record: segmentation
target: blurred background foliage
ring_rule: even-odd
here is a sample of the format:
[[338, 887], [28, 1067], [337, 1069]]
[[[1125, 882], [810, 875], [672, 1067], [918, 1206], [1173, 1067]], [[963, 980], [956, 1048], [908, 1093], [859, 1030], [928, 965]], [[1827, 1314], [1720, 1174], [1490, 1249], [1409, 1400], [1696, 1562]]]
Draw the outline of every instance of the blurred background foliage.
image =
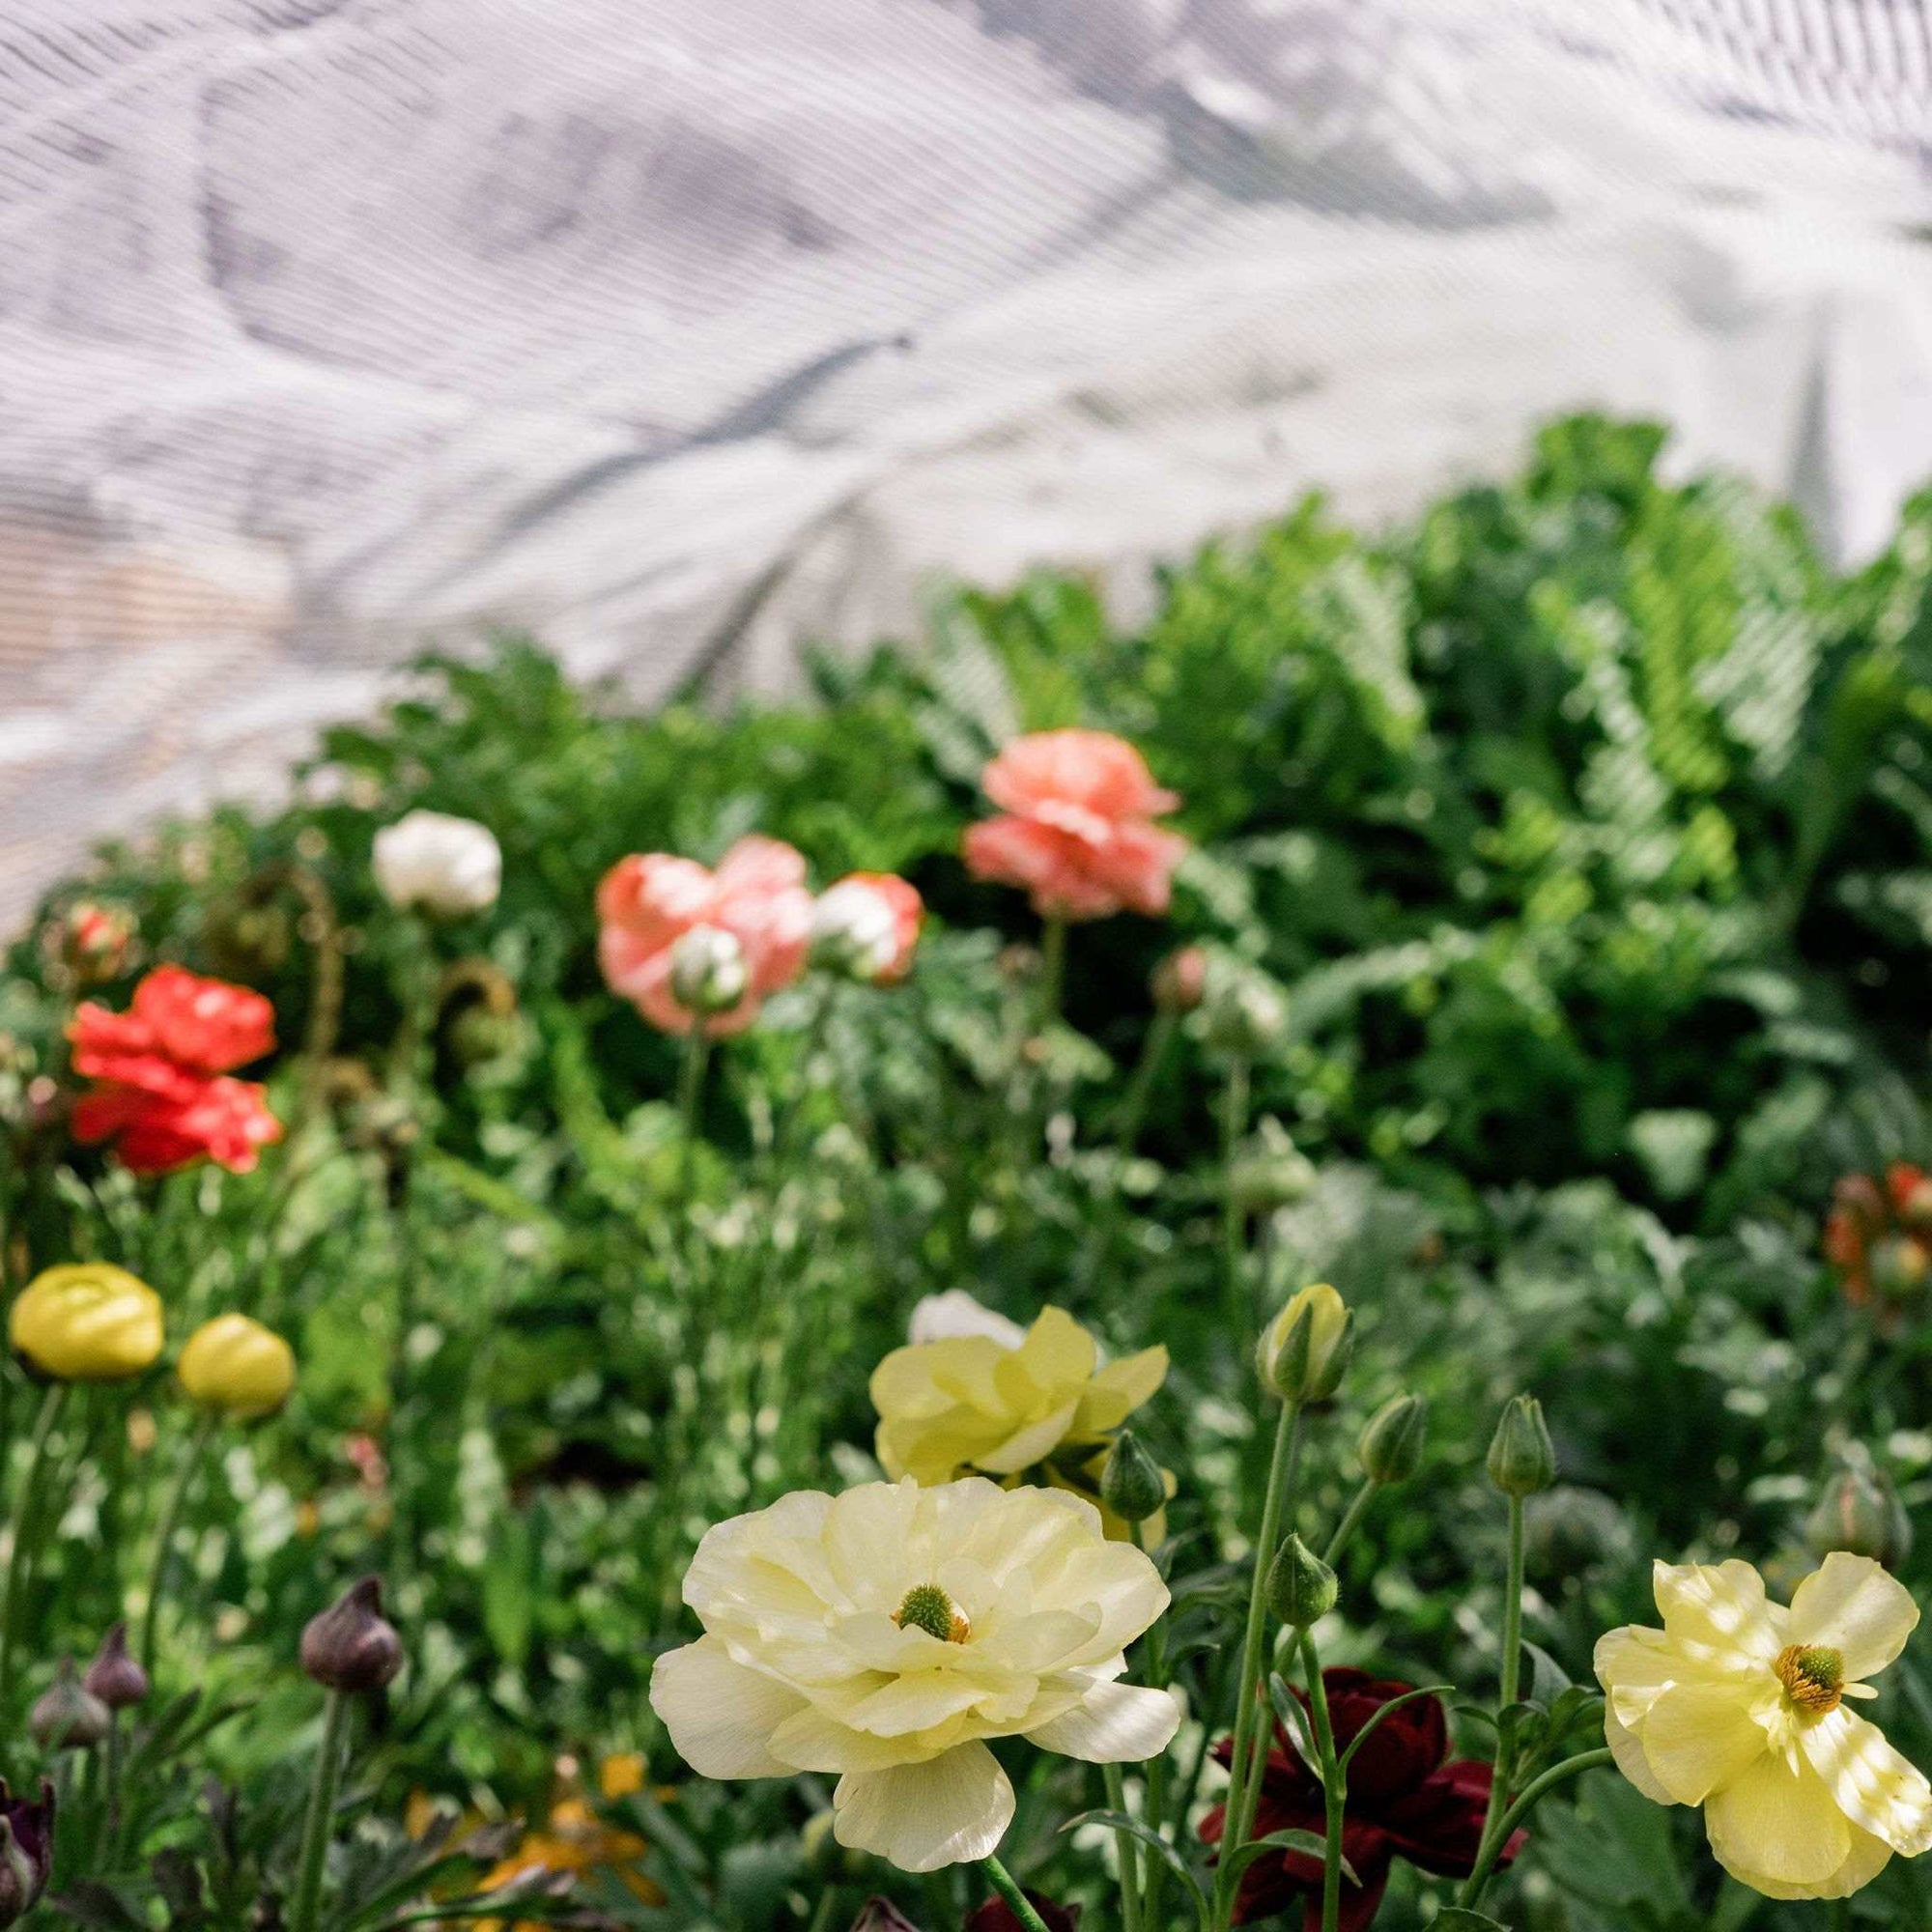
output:
[[[1463, 491], [1384, 536], [1340, 528], [1317, 501], [1166, 572], [1145, 623], [1122, 624], [1075, 576], [948, 597], [924, 644], [816, 664], [801, 702], [625, 716], [518, 639], [477, 664], [433, 659], [379, 722], [332, 730], [282, 810], [225, 810], [105, 853], [12, 949], [0, 1003], [7, 1285], [70, 1255], [124, 1260], [163, 1292], [175, 1336], [213, 1309], [241, 1306], [292, 1334], [303, 1373], [285, 1423], [230, 1438], [198, 1502], [191, 1601], [168, 1677], [264, 1696], [219, 1734], [231, 1776], [275, 1762], [307, 1702], [285, 1669], [299, 1622], [372, 1560], [384, 1570], [414, 1665], [388, 1715], [371, 1804], [398, 1817], [411, 1790], [540, 1816], [566, 1750], [585, 1764], [632, 1748], [677, 1775], [642, 1697], [654, 1652], [680, 1636], [676, 1576], [704, 1523], [790, 1489], [869, 1471], [868, 1375], [919, 1294], [960, 1286], [1017, 1318], [1058, 1300], [1120, 1350], [1164, 1340], [1175, 1374], [1146, 1416], [1203, 1559], [1234, 1553], [1262, 1442], [1246, 1362], [1216, 1321], [1215, 1059], [1191, 1037], [1160, 1068], [1116, 1241], [1096, 1270], [1084, 1248], [1117, 1175], [1110, 1140], [1149, 1021], [1148, 970], [1179, 938], [1212, 939], [1284, 983], [1291, 1026], [1254, 1071], [1278, 1179], [1255, 1225], [1273, 1293], [1325, 1274], [1360, 1310], [1358, 1365], [1315, 1461], [1314, 1509], [1332, 1520], [1351, 1489], [1352, 1424], [1399, 1385], [1428, 1394], [1435, 1413], [1425, 1475], [1370, 1515], [1335, 1657], [1426, 1682], [1492, 1674], [1502, 1523], [1480, 1468], [1496, 1405], [1520, 1387], [1546, 1399], [1565, 1478], [1532, 1512], [1529, 1636], [1578, 1679], [1603, 1628], [1647, 1615], [1651, 1556], [1742, 1553], [1794, 1577], [1806, 1512], [1847, 1458], [1915, 1508], [1932, 1489], [1923, 1310], [1850, 1308], [1819, 1254], [1833, 1179], [1921, 1155], [1932, 878], [1932, 497], [1911, 505], [1889, 552], [1850, 578], [1825, 569], [1796, 517], [1724, 479], [1665, 482], [1657, 428], [1580, 417], [1548, 428], [1517, 482]], [[667, 848], [709, 861], [752, 828], [797, 843], [821, 885], [853, 867], [905, 872], [935, 915], [910, 985], [839, 998], [820, 1055], [804, 1053], [810, 995], [785, 995], [717, 1061], [696, 1213], [714, 1293], [675, 1291], [676, 1049], [604, 989], [595, 960], [595, 885], [623, 853]], [[269, 991], [291, 1049], [314, 1023], [318, 952], [340, 948], [343, 1000], [327, 1081], [279, 1065], [276, 1110], [305, 1124], [248, 1178], [203, 1170], [144, 1188], [62, 1135], [63, 921], [80, 899], [129, 909], [140, 949], [102, 996], [118, 1007], [143, 964], [174, 959]], [[1168, 924], [1123, 918], [1073, 930], [1065, 1011], [1014, 1098], [1037, 930], [1018, 896], [969, 882], [955, 855], [985, 757], [1011, 732], [1080, 722], [1140, 744], [1194, 841]], [[629, 1795], [650, 1885], [607, 1885], [599, 1908], [627, 1922], [764, 1927], [809, 1918], [823, 1879], [896, 1892], [931, 1927], [957, 1920], [965, 1882], [847, 1870], [808, 1833], [810, 1783]], [[1574, 1810], [1552, 1805], [1511, 1905], [1538, 1932], [1800, 1924], [1803, 1916], [1715, 1885], [1692, 1823], [1595, 1776]], [[375, 895], [372, 835], [417, 805], [482, 820], [505, 854], [499, 906], [431, 940]], [[153, 1525], [103, 1520], [83, 1483], [41, 1589], [48, 1631], [84, 1649], [111, 1616]], [[186, 1429], [157, 1378], [132, 1426], [102, 1399], [96, 1453], [172, 1458]], [[1067, 1892], [1055, 1804], [1033, 1779], [1009, 1861]], [[1905, 1749], [1932, 1759], [1932, 1680], [1910, 1664], [1884, 1714]], [[1873, 1923], [1921, 1923], [1932, 1889], [1899, 1864], [1860, 1904]], [[399, 1044], [400, 991], [436, 972], [447, 992], [433, 1040]], [[776, 1174], [773, 1119], [802, 1084], [810, 1159]], [[1419, 1924], [1415, 1893], [1396, 1890], [1380, 1923]], [[324, 902], [286, 891], [293, 866], [322, 884]]]

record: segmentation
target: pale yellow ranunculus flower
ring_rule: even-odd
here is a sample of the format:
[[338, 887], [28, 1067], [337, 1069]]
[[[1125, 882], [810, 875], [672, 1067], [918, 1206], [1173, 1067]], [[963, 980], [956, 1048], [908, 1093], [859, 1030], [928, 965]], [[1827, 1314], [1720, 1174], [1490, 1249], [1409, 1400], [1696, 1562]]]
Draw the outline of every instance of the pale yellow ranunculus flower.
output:
[[19, 1293], [9, 1314], [9, 1336], [12, 1346], [43, 1375], [62, 1381], [115, 1381], [138, 1376], [154, 1363], [163, 1348], [162, 1304], [153, 1290], [127, 1270], [106, 1263], [61, 1264], [43, 1270]]
[[1906, 1589], [1871, 1559], [1835, 1551], [1798, 1587], [1788, 1608], [1769, 1601], [1759, 1574], [1746, 1562], [1654, 1567], [1655, 1595], [1664, 1628], [1626, 1627], [1605, 1634], [1596, 1646], [1595, 1671], [1606, 1693], [1605, 1737], [1625, 1776], [1656, 1803], [1702, 1805], [1712, 1850], [1731, 1875], [1762, 1894], [1780, 1899], [1845, 1897], [1874, 1879], [1893, 1853], [1915, 1857], [1932, 1845], [1932, 1785], [1844, 1700], [1876, 1695], [1864, 1681], [1897, 1658], [1919, 1616]]
[[231, 1312], [213, 1318], [191, 1334], [181, 1354], [176, 1372], [185, 1391], [197, 1405], [238, 1420], [260, 1419], [280, 1407], [294, 1387], [297, 1366], [291, 1347], [281, 1336], [247, 1316]]
[[838, 1496], [804, 1492], [712, 1528], [701, 1542], [682, 1587], [706, 1634], [657, 1660], [649, 1696], [679, 1752], [701, 1775], [721, 1778], [837, 1773], [833, 1802], [838, 1841], [917, 1872], [987, 1857], [1014, 1813], [1014, 1792], [984, 1739], [1019, 1734], [1046, 1749], [1094, 1762], [1140, 1761], [1165, 1750], [1179, 1724], [1179, 1707], [1170, 1692], [1123, 1686], [1124, 1649], [1165, 1609], [1169, 1592], [1142, 1551], [1104, 1538], [1096, 1510], [1074, 1494], [969, 1478], [923, 1489], [909, 1479], [860, 1486]]
[[1062, 1309], [1047, 1307], [1014, 1346], [995, 1333], [965, 1334], [912, 1344], [887, 1354], [872, 1374], [869, 1392], [880, 1417], [875, 1439], [877, 1458], [890, 1477], [910, 1476], [923, 1485], [942, 1483], [968, 1472], [1012, 1477], [1061, 1452], [1100, 1444], [1159, 1389], [1168, 1370], [1168, 1351], [1157, 1346], [1101, 1367], [1095, 1339]]

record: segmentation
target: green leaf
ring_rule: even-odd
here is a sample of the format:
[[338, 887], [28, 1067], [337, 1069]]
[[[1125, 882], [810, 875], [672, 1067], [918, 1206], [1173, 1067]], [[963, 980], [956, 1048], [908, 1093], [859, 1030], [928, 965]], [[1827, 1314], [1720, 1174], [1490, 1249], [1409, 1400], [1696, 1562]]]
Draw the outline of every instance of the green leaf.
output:
[[1167, 1864], [1186, 1882], [1199, 1905], [1205, 1903], [1206, 1895], [1198, 1877], [1174, 1845], [1143, 1821], [1123, 1812], [1104, 1809], [1083, 1811], [1067, 1821], [1059, 1829], [1064, 1835], [1084, 1825], [1096, 1825], [1128, 1834], [1154, 1849]]
[[[1313, 1833], [1297, 1830], [1284, 1830], [1241, 1845], [1228, 1858], [1229, 1885], [1236, 1883], [1246, 1869], [1262, 1856], [1271, 1851], [1290, 1852], [1312, 1859], [1325, 1866], [1327, 1852], [1326, 1840]], [[1345, 1856], [1338, 1860], [1342, 1875], [1359, 1889], [1360, 1879]]]
[[1508, 1928], [1500, 1921], [1481, 1913], [1465, 1908], [1451, 1906], [1440, 1910], [1431, 1924], [1444, 1932], [1510, 1932]]

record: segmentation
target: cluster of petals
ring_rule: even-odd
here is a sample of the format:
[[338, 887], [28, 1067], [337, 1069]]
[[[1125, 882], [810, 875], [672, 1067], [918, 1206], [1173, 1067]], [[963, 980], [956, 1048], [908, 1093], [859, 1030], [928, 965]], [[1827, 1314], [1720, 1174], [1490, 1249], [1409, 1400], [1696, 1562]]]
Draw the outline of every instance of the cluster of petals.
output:
[[[914, 1316], [913, 1342], [888, 1354], [872, 1373], [869, 1393], [879, 1416], [874, 1452], [887, 1474], [931, 1485], [974, 1472], [1011, 1480], [1039, 1467], [1048, 1483], [1095, 1500], [1109, 1437], [1162, 1386], [1170, 1364], [1166, 1350], [1158, 1346], [1103, 1365], [1095, 1338], [1063, 1310], [1049, 1305], [1025, 1331], [956, 1290], [923, 1302]], [[1157, 1544], [1164, 1525], [1155, 1518], [1148, 1537]], [[1126, 1537], [1126, 1525], [1109, 1520], [1110, 1532]]]
[[[1140, 1761], [1165, 1750], [1179, 1725], [1179, 1706], [1168, 1691], [1123, 1686], [1124, 1649], [1163, 1612], [1169, 1596], [1152, 1562], [1137, 1548], [1104, 1538], [1097, 1511], [1073, 1494], [969, 1479], [923, 1489], [913, 1482], [863, 1484], [838, 1496], [803, 1492], [712, 1528], [701, 1542], [683, 1586], [706, 1634], [658, 1659], [649, 1694], [678, 1751], [702, 1776], [726, 1778], [835, 1774], [835, 1837], [916, 1873], [990, 1856], [1012, 1819], [1015, 1794], [986, 1739], [1019, 1735], [1047, 1750], [1094, 1762]], [[947, 1605], [953, 1634], [943, 1639], [905, 1613], [919, 1597]]]
[[813, 958], [869, 984], [895, 984], [909, 973], [923, 918], [923, 906], [920, 892], [905, 879], [889, 873], [854, 872], [838, 880], [816, 900], [810, 928]]
[[1907, 1589], [1871, 1559], [1840, 1551], [1800, 1584], [1788, 1607], [1770, 1602], [1759, 1574], [1746, 1562], [1655, 1567], [1653, 1587], [1663, 1629], [1634, 1626], [1612, 1631], [1598, 1642], [1594, 1667], [1606, 1694], [1605, 1738], [1625, 1776], [1656, 1803], [1702, 1806], [1711, 1850], [1734, 1878], [1777, 1899], [1843, 1898], [1872, 1881], [1894, 1853], [1911, 1858], [1932, 1847], [1932, 1785], [1846, 1702], [1876, 1695], [1865, 1681], [1898, 1657], [1919, 1615]]
[[1168, 911], [1172, 874], [1187, 848], [1184, 838], [1152, 823], [1180, 803], [1177, 795], [1156, 785], [1139, 751], [1119, 737], [1095, 730], [1068, 729], [1032, 734], [1018, 739], [987, 764], [981, 778], [982, 789], [1002, 814], [975, 824], [965, 834], [962, 852], [974, 877], [1024, 888], [1042, 918], [1090, 921], [1126, 909], [1156, 917]]
[[796, 980], [806, 963], [813, 908], [803, 857], [788, 843], [755, 835], [735, 841], [714, 870], [685, 857], [663, 853], [630, 855], [611, 867], [598, 887], [599, 956], [606, 982], [660, 1030], [676, 1035], [690, 1034], [700, 1018], [673, 996], [672, 948], [684, 934], [703, 925], [729, 933], [744, 952], [746, 992], [735, 1005], [701, 1021], [713, 1037], [739, 1032], [753, 1024], [765, 999]]
[[[1439, 1698], [1352, 1668], [1334, 1667], [1321, 1672], [1336, 1750], [1347, 1751], [1368, 1731], [1350, 1766], [1342, 1849], [1353, 1879], [1344, 1879], [1338, 1932], [1364, 1932], [1378, 1915], [1396, 1858], [1436, 1876], [1467, 1877], [1481, 1849], [1492, 1770], [1480, 1760], [1449, 1760], [1447, 1718]], [[1321, 1932], [1322, 1860], [1294, 1850], [1265, 1852], [1247, 1867], [1237, 1891], [1235, 1923], [1269, 1918], [1300, 1903], [1305, 1932]], [[1254, 1838], [1295, 1830], [1320, 1839], [1325, 1833], [1325, 1799], [1320, 1780], [1277, 1722], [1255, 1816]], [[1218, 1845], [1225, 1827], [1225, 1807], [1216, 1804], [1203, 1819], [1200, 1832], [1207, 1842]], [[1516, 1833], [1504, 1847], [1498, 1862], [1507, 1866], [1520, 1848], [1523, 1834]], [[1229, 1763], [1233, 1747], [1224, 1740], [1214, 1754]], [[1307, 1695], [1297, 1688], [1294, 1693], [1307, 1709]]]
[[74, 1104], [73, 1132], [85, 1144], [111, 1140], [122, 1162], [136, 1174], [161, 1174], [205, 1157], [238, 1173], [254, 1168], [260, 1148], [282, 1133], [259, 1084], [230, 1078], [233, 1069], [260, 1059], [275, 1046], [272, 1007], [264, 995], [165, 964], [149, 973], [136, 987], [128, 1011], [117, 1014], [91, 1001], [80, 1005], [69, 1029], [74, 1069], [96, 1085]]

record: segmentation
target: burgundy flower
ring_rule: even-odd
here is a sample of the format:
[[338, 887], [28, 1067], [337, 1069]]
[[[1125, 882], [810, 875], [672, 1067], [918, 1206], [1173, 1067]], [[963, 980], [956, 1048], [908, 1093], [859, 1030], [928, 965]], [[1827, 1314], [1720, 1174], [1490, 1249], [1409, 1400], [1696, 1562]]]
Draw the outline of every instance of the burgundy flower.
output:
[[[968, 1917], [964, 1932], [1024, 1932], [1021, 1922], [1007, 1902], [996, 1896], [985, 1901]], [[1079, 1906], [1065, 1907], [1057, 1904], [1037, 1891], [1027, 1889], [1023, 1893], [1049, 1932], [1077, 1932], [1081, 1912]]]
[[[1490, 1765], [1465, 1759], [1447, 1763], [1448, 1738], [1444, 1707], [1432, 1695], [1405, 1705], [1379, 1723], [1350, 1766], [1342, 1851], [1361, 1884], [1343, 1881], [1340, 1932], [1365, 1932], [1380, 1904], [1393, 1860], [1400, 1857], [1434, 1876], [1466, 1877], [1479, 1850], [1491, 1783]], [[1255, 1860], [1242, 1878], [1234, 1918], [1238, 1924], [1268, 1918], [1302, 1901], [1305, 1932], [1320, 1932], [1321, 1861], [1297, 1853], [1270, 1852]], [[1277, 1723], [1255, 1819], [1255, 1838], [1293, 1829], [1325, 1835], [1322, 1790]], [[1337, 1753], [1346, 1750], [1378, 1710], [1413, 1688], [1347, 1667], [1322, 1672]], [[1216, 1807], [1201, 1822], [1203, 1839], [1218, 1844], [1224, 1829], [1224, 1807]], [[1512, 1861], [1524, 1836], [1517, 1833], [1504, 1848], [1499, 1864]], [[1215, 1751], [1224, 1764], [1233, 1753], [1225, 1740]]]
[[55, 1798], [52, 1782], [43, 1777], [37, 1799], [14, 1798], [5, 1779], [0, 1777], [0, 1925], [10, 1925], [31, 1908], [43, 1892], [51, 1869]]

